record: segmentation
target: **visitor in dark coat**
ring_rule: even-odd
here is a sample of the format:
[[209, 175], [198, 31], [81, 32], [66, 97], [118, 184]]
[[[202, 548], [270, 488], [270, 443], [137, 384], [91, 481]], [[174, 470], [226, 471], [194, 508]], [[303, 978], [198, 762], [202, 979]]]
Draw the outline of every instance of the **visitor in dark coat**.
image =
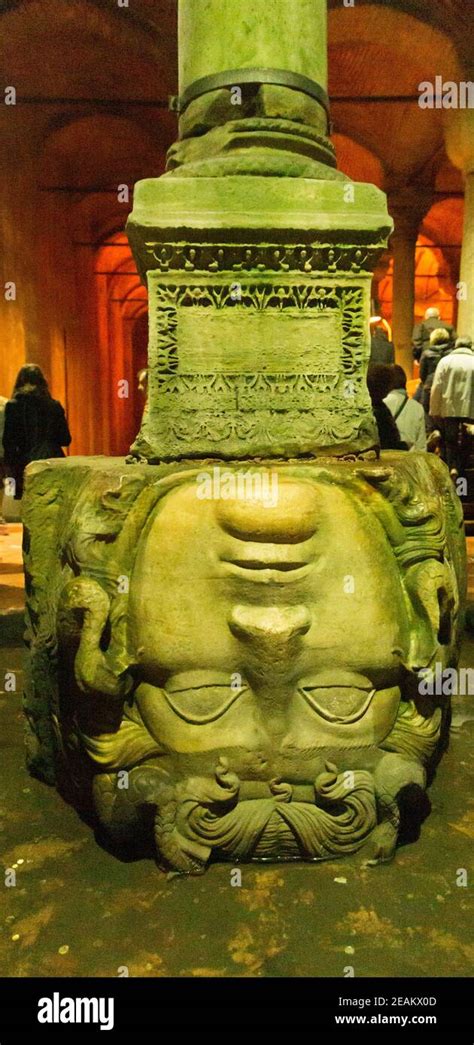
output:
[[367, 384], [372, 404], [373, 411], [377, 424], [381, 449], [408, 450], [408, 445], [401, 438], [395, 421], [390, 410], [384, 400], [392, 388], [392, 367], [381, 364], [371, 364], [368, 369], [367, 378]]
[[46, 379], [39, 366], [28, 364], [19, 370], [11, 398], [5, 406], [5, 420], [3, 438], [6, 474], [15, 479], [16, 487], [15, 498], [20, 500], [23, 490], [23, 473], [26, 465], [35, 460], [64, 457], [62, 447], [70, 445], [71, 437], [63, 408], [60, 403], [51, 397]]
[[430, 339], [431, 335], [435, 329], [443, 328], [448, 335], [449, 342], [449, 346], [453, 347], [456, 336], [456, 332], [454, 327], [440, 318], [440, 310], [435, 307], [431, 307], [426, 310], [423, 322], [414, 326], [412, 337], [413, 345], [413, 355], [415, 360], [420, 360], [422, 353], [430, 347]]
[[423, 351], [420, 361], [420, 369], [421, 391], [419, 398], [425, 410], [427, 417], [427, 432], [430, 434], [434, 426], [430, 413], [430, 400], [431, 390], [436, 369], [439, 362], [450, 350], [450, 341], [448, 332], [442, 328], [437, 328], [431, 333], [429, 347]]
[[448, 332], [442, 328], [437, 328], [432, 333], [430, 337], [429, 347], [423, 351], [420, 361], [420, 379], [424, 385], [430, 376], [434, 373], [437, 365], [441, 358], [450, 348], [450, 340]]
[[387, 334], [384, 328], [380, 326], [371, 327], [371, 341], [370, 364], [385, 364], [389, 365], [394, 363], [394, 348], [393, 344], [389, 339]]

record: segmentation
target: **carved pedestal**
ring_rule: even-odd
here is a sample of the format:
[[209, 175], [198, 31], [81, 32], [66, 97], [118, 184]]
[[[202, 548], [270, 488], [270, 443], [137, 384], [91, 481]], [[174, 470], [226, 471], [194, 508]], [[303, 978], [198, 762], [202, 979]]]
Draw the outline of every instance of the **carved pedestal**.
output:
[[378, 440], [365, 380], [369, 349], [368, 327], [372, 271], [391, 227], [383, 194], [373, 186], [341, 181], [230, 176], [225, 178], [162, 178], [138, 183], [128, 234], [150, 296], [149, 405], [132, 453], [152, 461], [211, 455], [223, 458], [284, 457], [333, 453], [340, 456], [374, 450]]

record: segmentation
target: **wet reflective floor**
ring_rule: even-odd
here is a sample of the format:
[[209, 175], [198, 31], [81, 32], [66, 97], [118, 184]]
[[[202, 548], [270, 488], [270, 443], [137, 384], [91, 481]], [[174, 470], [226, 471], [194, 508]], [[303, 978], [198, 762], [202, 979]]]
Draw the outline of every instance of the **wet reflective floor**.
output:
[[[365, 869], [362, 856], [314, 865], [242, 865], [242, 886], [233, 885], [232, 865], [213, 865], [202, 878], [166, 878], [151, 861], [122, 862], [99, 847], [91, 830], [54, 790], [29, 776], [24, 766], [21, 703], [21, 648], [0, 648], [0, 672], [17, 671], [17, 692], [0, 695], [0, 846], [3, 868], [15, 869], [16, 885], [2, 887], [0, 922], [0, 975], [9, 976], [181, 976], [260, 977], [305, 976], [373, 976], [471, 976], [474, 959], [472, 936], [472, 863], [474, 828], [473, 770], [474, 712], [472, 696], [454, 700], [451, 743], [429, 792], [433, 811], [422, 827], [420, 840], [398, 850], [393, 864]], [[474, 666], [474, 640], [465, 640], [462, 665]]]

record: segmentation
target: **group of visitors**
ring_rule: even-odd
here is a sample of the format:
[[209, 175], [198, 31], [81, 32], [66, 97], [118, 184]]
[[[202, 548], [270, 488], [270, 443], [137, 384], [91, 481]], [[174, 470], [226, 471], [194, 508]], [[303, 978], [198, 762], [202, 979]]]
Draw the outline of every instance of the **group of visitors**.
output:
[[442, 454], [454, 479], [459, 475], [465, 475], [474, 418], [474, 353], [471, 337], [456, 338], [455, 328], [441, 319], [439, 309], [433, 307], [426, 310], [423, 322], [415, 326], [413, 333], [413, 357], [419, 364], [419, 384], [412, 399], [408, 396], [406, 375], [403, 369], [393, 363], [393, 347], [385, 332], [379, 327], [372, 331], [372, 338], [368, 385], [379, 430], [380, 443], [383, 449], [431, 450]]

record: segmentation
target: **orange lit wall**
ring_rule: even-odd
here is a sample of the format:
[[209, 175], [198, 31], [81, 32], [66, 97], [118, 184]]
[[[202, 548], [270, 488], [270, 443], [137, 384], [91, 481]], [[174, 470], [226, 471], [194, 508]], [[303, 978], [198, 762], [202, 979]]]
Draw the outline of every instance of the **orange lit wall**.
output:
[[137, 423], [143, 404], [142, 395], [137, 388], [137, 371], [146, 365], [147, 309], [147, 291], [140, 282], [128, 243], [123, 233], [110, 237], [96, 253], [94, 272], [96, 301], [98, 350], [101, 367], [102, 414], [108, 419], [104, 432], [105, 452], [114, 455], [126, 454], [137, 432]]
[[[456, 290], [450, 269], [442, 250], [424, 236], [420, 235], [417, 242], [416, 253], [415, 298], [415, 307], [414, 324], [421, 321], [427, 308], [436, 305], [440, 310], [441, 318], [450, 323], [456, 319]], [[380, 313], [390, 324], [392, 319], [393, 281], [393, 259], [390, 260], [386, 274], [379, 281], [377, 294]]]

